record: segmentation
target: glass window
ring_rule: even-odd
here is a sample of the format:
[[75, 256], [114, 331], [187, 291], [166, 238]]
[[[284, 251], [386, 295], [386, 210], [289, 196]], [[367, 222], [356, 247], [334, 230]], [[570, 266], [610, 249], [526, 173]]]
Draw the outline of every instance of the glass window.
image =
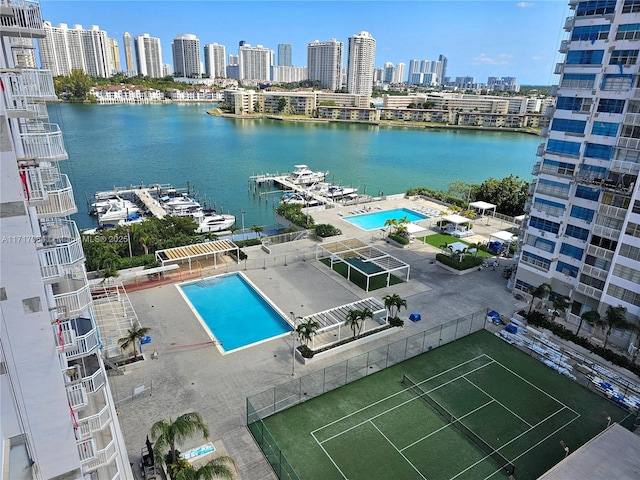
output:
[[618, 40], [635, 40], [640, 39], [640, 24], [627, 24], [623, 25], [619, 25], [617, 31], [615, 39]]
[[597, 121], [593, 123], [592, 134], [597, 135], [607, 136], [611, 136], [616, 137], [619, 125], [618, 123], [606, 122], [597, 122]]
[[584, 89], [594, 89], [596, 74], [581, 74], [565, 73], [562, 78], [560, 86], [565, 88]]
[[609, 61], [609, 65], [634, 65], [637, 63], [639, 50], [614, 50], [611, 54]]
[[539, 179], [538, 184], [536, 189], [536, 193], [540, 193], [554, 196], [568, 198], [570, 187], [570, 185], [559, 182], [543, 179]]
[[640, 306], [640, 294], [626, 289], [622, 287], [615, 285], [612, 282], [607, 289], [607, 294], [614, 297], [619, 299], [625, 302], [636, 306]]
[[587, 112], [591, 104], [591, 99], [588, 99], [580, 97], [558, 97], [556, 101], [556, 109], [560, 110], [579, 111], [585, 110], [582, 105], [588, 103]]
[[589, 234], [589, 230], [571, 224], [567, 224], [565, 231], [565, 236], [576, 238], [580, 240], [587, 241]]
[[561, 243], [560, 253], [571, 257], [576, 259], [581, 260], [584, 253], [584, 249], [565, 243]]
[[614, 146], [609, 145], [595, 144], [591, 143], [587, 143], [585, 147], [585, 151], [584, 156], [590, 158], [595, 158], [605, 160], [609, 160], [613, 157], [614, 151]]
[[548, 271], [549, 267], [550, 267], [551, 261], [545, 258], [540, 256], [524, 250], [522, 253], [521, 261], [538, 267]]
[[573, 50], [566, 53], [565, 63], [568, 65], [601, 65], [603, 58], [604, 54], [604, 50]]
[[[602, 40], [607, 39], [610, 29], [610, 25], [589, 25], [587, 26], [583, 26], [575, 27], [572, 32], [571, 37], [571, 41], [589, 41]], [[617, 30], [620, 32], [620, 29]]]
[[534, 228], [556, 234], [559, 232], [560, 224], [552, 221], [537, 217], [530, 217], [529, 225]]
[[574, 205], [571, 209], [570, 216], [574, 218], [580, 219], [588, 222], [592, 222], [595, 212], [594, 210]]
[[531, 234], [527, 234], [526, 239], [526, 244], [547, 252], [553, 252], [555, 249], [555, 242], [536, 236]]
[[577, 278], [578, 272], [579, 271], [578, 267], [568, 264], [564, 262], [558, 261], [556, 268], [556, 271], [560, 272], [566, 275], [570, 276], [574, 278]]
[[625, 104], [625, 100], [609, 99], [603, 99], [605, 98], [599, 100], [597, 111], [603, 113], [622, 113], [624, 109]]
[[605, 91], [627, 91], [632, 88], [633, 76], [630, 74], [605, 74], [602, 81], [601, 85], [601, 89]]
[[640, 0], [625, 0], [624, 3], [622, 13], [635, 13], [640, 12]]
[[550, 152], [567, 155], [578, 156], [580, 148], [580, 143], [549, 139], [547, 143], [546, 150]]
[[575, 195], [576, 197], [594, 201], [598, 201], [600, 194], [600, 190], [582, 185], [578, 185], [576, 189]]
[[575, 165], [573, 164], [562, 162], [547, 159], [543, 159], [543, 164], [546, 170], [551, 170], [560, 175], [573, 175], [575, 171]]
[[584, 134], [585, 129], [586, 125], [586, 121], [556, 118], [552, 120], [551, 130], [555, 131], [559, 131], [571, 133]]
[[592, 179], [602, 179], [606, 178], [607, 174], [607, 170], [605, 167], [601, 167], [592, 165], [586, 165], [584, 164], [580, 166], [580, 177], [586, 177]]
[[[576, 10], [576, 16], [578, 17], [611, 14], [615, 12], [616, 0], [591, 0], [578, 3]], [[631, 0], [626, 0], [625, 5], [626, 7], [626, 2]]]
[[629, 222], [626, 228], [625, 233], [625, 234], [640, 238], [640, 225], [635, 223]]

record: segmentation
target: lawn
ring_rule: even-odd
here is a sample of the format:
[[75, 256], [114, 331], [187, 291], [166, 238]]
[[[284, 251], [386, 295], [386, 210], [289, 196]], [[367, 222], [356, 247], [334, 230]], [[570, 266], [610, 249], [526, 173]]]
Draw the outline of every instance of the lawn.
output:
[[[565, 453], [559, 442], [564, 441], [573, 451], [606, 428], [607, 421], [602, 412], [606, 411], [614, 421], [620, 421], [627, 413], [610, 402], [563, 376], [487, 331], [482, 330], [282, 411], [250, 425], [252, 430], [266, 427], [301, 480], [443, 479], [507, 478], [506, 468], [502, 468], [501, 458], [514, 466], [517, 480], [533, 480], [564, 458]], [[344, 362], [319, 372], [317, 382], [323, 382], [332, 375], [332, 369], [344, 373]], [[306, 378], [303, 394], [314, 389], [311, 378]], [[421, 388], [417, 391], [405, 381], [405, 375]]]
[[[458, 242], [462, 243], [468, 246], [470, 243], [447, 234], [433, 234], [427, 236], [418, 238], [418, 240], [435, 247], [441, 249], [442, 245]], [[478, 249], [477, 256], [483, 258], [491, 258], [496, 256], [490, 253], [479, 250]], [[444, 249], [444, 253], [448, 252]]]

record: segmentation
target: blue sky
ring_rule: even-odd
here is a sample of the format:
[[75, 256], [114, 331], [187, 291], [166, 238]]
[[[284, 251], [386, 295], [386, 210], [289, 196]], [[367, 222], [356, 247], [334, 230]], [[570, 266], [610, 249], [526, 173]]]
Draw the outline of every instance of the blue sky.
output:
[[172, 64], [171, 41], [178, 33], [196, 34], [203, 45], [215, 42], [226, 46], [227, 54], [236, 53], [239, 40], [277, 50], [278, 43], [291, 43], [294, 65], [306, 66], [306, 44], [316, 39], [323, 41], [335, 38], [345, 43], [345, 62], [348, 37], [362, 30], [369, 31], [377, 41], [375, 66], [381, 66], [386, 62], [409, 64], [410, 59], [435, 60], [441, 53], [448, 58], [447, 76], [474, 76], [478, 82], [486, 82], [488, 76], [515, 76], [521, 85], [550, 85], [557, 81], [552, 71], [560, 56], [557, 52], [560, 42], [566, 35], [562, 28], [566, 17], [571, 14], [566, 0], [528, 1], [494, 0], [356, 1], [216, 1], [210, 0], [188, 1], [174, 1], [41, 0], [42, 16], [54, 25], [65, 23], [69, 25], [80, 24], [85, 28], [96, 24], [119, 42], [122, 57], [122, 34], [127, 30], [133, 37], [145, 33], [161, 39], [164, 63]]

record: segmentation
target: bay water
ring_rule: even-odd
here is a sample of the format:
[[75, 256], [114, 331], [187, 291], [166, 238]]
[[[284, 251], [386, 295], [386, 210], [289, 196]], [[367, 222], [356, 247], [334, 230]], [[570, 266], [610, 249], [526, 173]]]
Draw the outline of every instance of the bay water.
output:
[[96, 192], [130, 185], [169, 184], [179, 188], [189, 185], [208, 206], [215, 206], [219, 212], [236, 214], [240, 226], [242, 210], [246, 225], [274, 225], [274, 210], [280, 198], [277, 193], [259, 195], [249, 187], [249, 176], [263, 173], [281, 173], [293, 170], [295, 164], [306, 164], [313, 170], [329, 170], [327, 180], [337, 184], [359, 186], [360, 192], [371, 195], [404, 193], [408, 188], [421, 186], [446, 190], [448, 184], [456, 180], [479, 183], [491, 177], [500, 179], [511, 174], [530, 181], [537, 146], [542, 142], [540, 137], [525, 134], [471, 130], [392, 128], [352, 124], [323, 124], [282, 122], [273, 120], [229, 119], [205, 114], [210, 104], [98, 105], [52, 104], [49, 108], [50, 119], [62, 128], [69, 160], [61, 163], [61, 170], [70, 177], [79, 211], [73, 218], [81, 229], [96, 226], [96, 220], [88, 214], [88, 203]]

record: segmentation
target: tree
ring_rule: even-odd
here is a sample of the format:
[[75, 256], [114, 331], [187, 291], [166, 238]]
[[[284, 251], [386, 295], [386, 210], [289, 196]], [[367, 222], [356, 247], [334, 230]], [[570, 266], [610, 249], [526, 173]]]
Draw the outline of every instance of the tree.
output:
[[496, 205], [496, 211], [509, 216], [518, 216], [524, 212], [524, 207], [528, 194], [529, 183], [525, 180], [520, 179], [518, 176], [510, 175], [500, 180], [490, 178], [479, 185], [472, 188], [472, 193], [471, 197], [478, 201], [484, 201]]
[[257, 237], [261, 236], [259, 234], [264, 231], [264, 227], [260, 226], [258, 226], [254, 224], [253, 226], [252, 224], [251, 230], [254, 234], [255, 232]]
[[[638, 324], [630, 324], [629, 329], [636, 337], [636, 344], [640, 344], [640, 325]], [[634, 345], [636, 346], [636, 347], [633, 353], [630, 362], [632, 366], [636, 361], [640, 352], [640, 345]]]
[[473, 187], [479, 187], [469, 182], [457, 180], [448, 184], [447, 194], [463, 200], [467, 203], [472, 200], [471, 195]]
[[600, 315], [598, 311], [594, 310], [589, 310], [582, 313], [580, 317], [580, 322], [576, 331], [576, 336], [578, 335], [582, 325], [584, 321], [591, 326], [598, 325], [600, 320]]
[[285, 109], [287, 106], [287, 101], [285, 97], [280, 97], [279, 101], [278, 102], [278, 112], [282, 113]]
[[138, 360], [138, 352], [137, 345], [140, 340], [150, 332], [151, 328], [147, 327], [141, 327], [139, 323], [138, 323], [127, 330], [127, 335], [119, 339], [119, 345], [123, 350], [131, 346], [134, 360]]
[[175, 480], [214, 480], [220, 478], [231, 480], [235, 477], [233, 467], [235, 463], [231, 457], [227, 456], [220, 456], [213, 459], [196, 469], [190, 465], [178, 471], [175, 476]]
[[564, 295], [566, 296], [556, 296], [553, 301], [554, 314], [560, 314], [564, 315], [571, 304], [571, 297]]
[[395, 318], [399, 313], [402, 307], [407, 308], [407, 301], [399, 296], [398, 294], [393, 294], [391, 295], [386, 295], [382, 298], [385, 307], [388, 311], [391, 318]]
[[77, 69], [73, 69], [68, 77], [61, 83], [70, 96], [72, 101], [76, 101], [81, 102], [87, 99], [87, 96], [93, 84], [92, 78], [81, 70]]
[[532, 296], [530, 307], [528, 313], [531, 313], [536, 298], [540, 298], [542, 300], [546, 299], [550, 293], [551, 293], [552, 289], [551, 285], [547, 283], [543, 283], [537, 287], [533, 287], [529, 289], [529, 292]]
[[[179, 452], [176, 449], [176, 444], [181, 443], [187, 438], [193, 436], [196, 432], [201, 432], [204, 438], [208, 439], [210, 433], [200, 414], [196, 412], [190, 412], [177, 417], [174, 422], [170, 417], [168, 420], [160, 420], [154, 423], [150, 429], [150, 433], [154, 443], [153, 451], [155, 462], [159, 464], [169, 463], [176, 464]], [[165, 462], [166, 459], [170, 461]]]
[[362, 315], [362, 311], [355, 309], [350, 309], [347, 314], [345, 320], [345, 326], [349, 326], [352, 330], [353, 334], [354, 341], [361, 328], [361, 324], [363, 320]]
[[308, 347], [308, 345], [312, 338], [315, 334], [317, 330], [321, 325], [313, 319], [309, 318], [306, 322], [300, 323], [296, 328], [296, 333], [298, 334], [298, 338], [301, 343]]
[[603, 346], [605, 349], [613, 329], [627, 330], [630, 326], [630, 322], [626, 321], [626, 315], [627, 309], [620, 305], [614, 307], [610, 305], [606, 309], [604, 317], [600, 318], [598, 325], [602, 328], [605, 333], [605, 341]]

